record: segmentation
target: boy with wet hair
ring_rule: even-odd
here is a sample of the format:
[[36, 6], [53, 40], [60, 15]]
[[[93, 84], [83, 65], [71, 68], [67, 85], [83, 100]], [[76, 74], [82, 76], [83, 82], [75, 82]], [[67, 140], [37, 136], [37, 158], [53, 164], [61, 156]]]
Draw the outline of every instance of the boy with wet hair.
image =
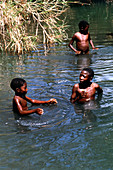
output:
[[[83, 20], [82, 22], [81, 20], [78, 26], [79, 26], [79, 32], [76, 32], [73, 36], [69, 44], [69, 47], [77, 54], [89, 54], [89, 43], [92, 47], [92, 49], [96, 49], [91, 39], [90, 35], [88, 31], [89, 27], [89, 23], [88, 22]], [[75, 40], [76, 42], [76, 50], [73, 46], [73, 44]]]
[[81, 71], [80, 75], [79, 80], [80, 78], [80, 83], [74, 85], [72, 91], [72, 93], [70, 101], [73, 103], [77, 101], [80, 102], [84, 102], [92, 100], [94, 100], [96, 91], [97, 91], [98, 94], [102, 93], [103, 91], [101, 87], [96, 83], [90, 81], [93, 79], [94, 75], [94, 71], [90, 68], [85, 68]]
[[51, 104], [55, 103], [55, 104], [57, 103], [56, 99], [51, 99], [47, 101], [41, 101], [32, 99], [26, 96], [27, 92], [27, 84], [25, 80], [21, 78], [14, 78], [11, 82], [10, 87], [11, 85], [11, 88], [15, 91], [15, 95], [13, 99], [13, 108], [14, 112], [16, 112], [21, 115], [28, 115], [34, 113], [38, 113], [36, 114], [42, 115], [43, 113], [43, 109], [39, 108], [28, 110], [27, 103], [28, 102], [32, 103], [33, 104]]

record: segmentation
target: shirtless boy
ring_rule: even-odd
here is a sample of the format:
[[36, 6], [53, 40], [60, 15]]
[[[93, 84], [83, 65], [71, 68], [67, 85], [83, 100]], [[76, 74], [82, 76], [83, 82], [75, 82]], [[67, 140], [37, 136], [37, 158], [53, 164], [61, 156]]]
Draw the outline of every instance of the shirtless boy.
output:
[[[88, 54], [89, 52], [89, 43], [92, 47], [92, 49], [96, 49], [91, 39], [89, 32], [88, 33], [89, 26], [88, 22], [84, 21], [80, 21], [79, 26], [79, 32], [76, 32], [73, 36], [69, 44], [69, 47], [77, 54]], [[73, 44], [75, 40], [76, 42], [76, 50], [73, 46]]]
[[72, 91], [72, 93], [70, 101], [73, 103], [77, 101], [80, 102], [84, 102], [92, 100], [94, 100], [96, 91], [97, 91], [98, 94], [102, 93], [103, 90], [102, 89], [97, 83], [91, 82], [91, 81], [94, 76], [94, 71], [90, 68], [85, 68], [81, 71], [80, 75], [79, 80], [80, 78], [80, 83], [74, 85]]
[[26, 96], [27, 92], [27, 84], [25, 80], [20, 78], [14, 78], [11, 82], [10, 87], [11, 85], [11, 88], [15, 91], [15, 95], [13, 99], [13, 110], [19, 114], [22, 115], [27, 115], [29, 114], [36, 113], [40, 115], [44, 114], [43, 113], [43, 109], [39, 108], [34, 109], [30, 110], [28, 110], [27, 103], [28, 102], [32, 103], [33, 104], [47, 104], [45, 103], [50, 104], [57, 103], [56, 99], [51, 99], [47, 101], [41, 101], [32, 99]]

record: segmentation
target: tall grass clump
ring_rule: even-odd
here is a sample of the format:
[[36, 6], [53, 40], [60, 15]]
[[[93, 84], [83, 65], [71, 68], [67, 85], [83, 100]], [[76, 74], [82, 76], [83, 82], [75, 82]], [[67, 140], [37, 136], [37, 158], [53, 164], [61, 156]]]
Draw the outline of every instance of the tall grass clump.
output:
[[[64, 20], [62, 18], [61, 20], [61, 15], [65, 12], [67, 5], [65, 0], [38, 0], [31, 2], [33, 1], [21, 0], [5, 0], [0, 2], [0, 37], [1, 35], [0, 44], [0, 50], [5, 51], [14, 52], [20, 54], [24, 52], [30, 51], [33, 50], [37, 50], [38, 46], [37, 44], [38, 44], [41, 40], [43, 44], [47, 44], [57, 42], [61, 42], [66, 35], [65, 30], [66, 29]], [[29, 31], [31, 30], [31, 26], [33, 27], [33, 31]]]

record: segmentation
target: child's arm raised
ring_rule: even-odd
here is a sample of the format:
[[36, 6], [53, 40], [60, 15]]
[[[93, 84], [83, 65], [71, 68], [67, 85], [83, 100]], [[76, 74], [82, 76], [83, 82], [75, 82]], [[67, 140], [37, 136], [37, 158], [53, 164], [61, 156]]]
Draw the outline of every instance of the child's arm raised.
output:
[[51, 98], [51, 99], [47, 101], [43, 101], [32, 99], [26, 96], [26, 100], [31, 103], [34, 104], [57, 104], [57, 100], [53, 98]]

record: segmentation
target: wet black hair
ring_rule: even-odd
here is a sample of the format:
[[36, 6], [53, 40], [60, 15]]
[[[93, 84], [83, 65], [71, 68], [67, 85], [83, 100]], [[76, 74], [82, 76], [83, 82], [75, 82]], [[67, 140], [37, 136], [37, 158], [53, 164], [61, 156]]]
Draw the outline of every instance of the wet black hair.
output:
[[83, 68], [82, 71], [86, 71], [90, 74], [88, 75], [93, 78], [94, 76], [94, 71], [90, 68]]
[[14, 78], [11, 82], [10, 86], [15, 92], [16, 88], [19, 88], [25, 84], [23, 83], [27, 83], [26, 82], [24, 79], [20, 78]]
[[87, 21], [81, 20], [83, 21], [80, 21], [78, 25], [79, 27], [79, 29], [83, 27], [85, 29], [88, 25], [89, 27], [89, 23]]

